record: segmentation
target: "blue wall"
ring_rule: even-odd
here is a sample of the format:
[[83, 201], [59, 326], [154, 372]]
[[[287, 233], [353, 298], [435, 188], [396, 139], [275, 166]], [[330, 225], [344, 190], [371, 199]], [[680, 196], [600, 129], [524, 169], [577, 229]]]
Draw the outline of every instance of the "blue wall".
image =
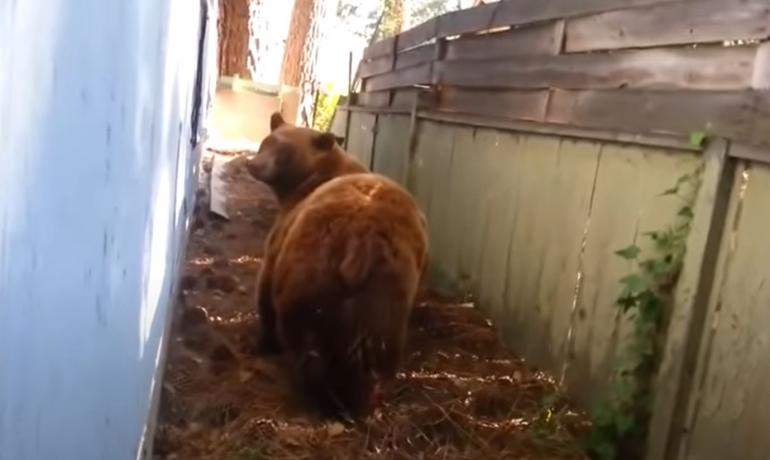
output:
[[[158, 383], [170, 301], [183, 251], [199, 151], [191, 118], [197, 95], [196, 83], [203, 8], [198, 0], [0, 0], [0, 460], [48, 460], [135, 459], [151, 436], [153, 395]], [[209, 53], [204, 61], [204, 90], [209, 89], [216, 59]], [[215, 39], [216, 11], [210, 8], [207, 35], [209, 52]]]

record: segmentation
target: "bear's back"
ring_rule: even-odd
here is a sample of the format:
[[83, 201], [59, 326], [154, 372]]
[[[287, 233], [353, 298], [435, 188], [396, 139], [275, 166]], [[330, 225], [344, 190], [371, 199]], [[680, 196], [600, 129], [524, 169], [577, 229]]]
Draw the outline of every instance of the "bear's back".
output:
[[[314, 272], [315, 279], [331, 278], [345, 263], [345, 256], [355, 252], [357, 260], [365, 257], [366, 245], [377, 244], [382, 255], [394, 266], [381, 268], [396, 270], [409, 270], [412, 265], [421, 270], [425, 262], [428, 246], [424, 216], [410, 194], [394, 181], [375, 173], [362, 173], [342, 176], [327, 182], [319, 187], [297, 206], [287, 218], [284, 240], [277, 262], [279, 273], [283, 265], [286, 270]], [[363, 259], [348, 262], [366, 264]], [[311, 276], [298, 273], [297, 276]]]
[[424, 217], [410, 194], [395, 182], [377, 174], [365, 173], [339, 177], [320, 186], [287, 215], [283, 236], [273, 274], [273, 296], [278, 314], [279, 334], [297, 369], [304, 388], [318, 400], [324, 401], [327, 387], [350, 408], [366, 407], [378, 377], [388, 381], [394, 377], [404, 350], [408, 320], [427, 260], [428, 244]]

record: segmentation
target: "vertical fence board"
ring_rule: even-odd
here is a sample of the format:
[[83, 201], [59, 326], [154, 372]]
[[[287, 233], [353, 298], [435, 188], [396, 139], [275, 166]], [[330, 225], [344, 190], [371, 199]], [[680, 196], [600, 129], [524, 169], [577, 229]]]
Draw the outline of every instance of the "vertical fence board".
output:
[[337, 136], [341, 137], [345, 137], [347, 113], [347, 111], [342, 109], [337, 109], [334, 114], [329, 130]]
[[429, 236], [431, 243], [431, 278], [434, 284], [440, 284], [439, 288], [450, 288], [443, 284], [446, 274], [446, 252], [441, 250], [444, 226], [443, 220], [447, 214], [447, 208], [452, 205], [446, 200], [446, 189], [451, 185], [445, 180], [449, 170], [452, 150], [453, 136], [452, 131], [437, 123], [421, 122], [418, 126], [417, 146], [410, 167], [410, 181], [413, 185], [412, 190], [421, 206], [429, 222]]
[[348, 135], [348, 152], [364, 165], [368, 167], [370, 165], [376, 119], [376, 115], [368, 113], [358, 112], [352, 112], [350, 119], [350, 125]]
[[451, 198], [456, 210], [453, 222], [454, 228], [447, 230], [453, 233], [451, 240], [457, 242], [454, 264], [458, 281], [465, 290], [470, 290], [473, 280], [477, 275], [474, 268], [473, 233], [478, 230], [479, 214], [479, 197], [484, 183], [482, 170], [483, 164], [480, 160], [480, 153], [486, 149], [487, 145], [491, 145], [491, 136], [481, 136], [477, 129], [460, 129], [455, 138], [455, 156], [451, 173], [449, 178], [454, 186]]
[[656, 383], [656, 387], [646, 458], [650, 460], [669, 458], [669, 454], [675, 450], [684, 424], [688, 396], [692, 388], [692, 375], [701, 346], [701, 338], [713, 286], [716, 262], [721, 242], [726, 212], [734, 177], [733, 163], [727, 158], [727, 142], [723, 140], [713, 140], [704, 153], [704, 166], [699, 193], [693, 206], [693, 218], [681, 275], [677, 284], [667, 335]]
[[671, 154], [651, 148], [638, 148], [607, 144], [603, 149], [597, 176], [591, 215], [583, 259], [583, 284], [579, 295], [573, 330], [571, 352], [574, 357], [567, 374], [567, 381], [577, 398], [585, 404], [590, 404], [601, 394], [616, 358], [617, 348], [629, 331], [627, 320], [621, 317], [614, 302], [622, 290], [619, 279], [635, 270], [633, 264], [616, 256], [613, 252], [634, 243], [641, 245], [644, 254], [650, 254], [650, 243], [641, 235], [645, 232], [662, 229], [674, 221], [680, 201], [673, 197], [660, 197], [661, 193], [675, 184], [678, 177], [695, 169], [696, 165], [694, 154]]
[[401, 115], [379, 115], [377, 134], [375, 142], [374, 171], [389, 177], [402, 185], [406, 185], [408, 162], [408, 138], [405, 134], [409, 129], [409, 117]]
[[688, 447], [680, 458], [705, 460], [730, 458], [765, 459], [770, 448], [766, 427], [770, 424], [770, 393], [767, 389], [767, 382], [770, 377], [770, 333], [767, 328], [770, 323], [770, 286], [767, 282], [770, 272], [770, 241], [767, 237], [770, 220], [770, 166], [752, 164], [747, 171], [746, 188], [742, 193], [742, 174], [737, 174], [731, 209], [728, 215], [717, 276], [714, 285], [716, 290], [712, 298], [705, 346], [696, 375], [700, 386], [692, 392], [692, 421], [689, 427]]
[[537, 303], [537, 292], [543, 266], [543, 256], [545, 249], [545, 241], [538, 235], [544, 231], [547, 224], [545, 213], [540, 207], [541, 194], [556, 163], [555, 159], [559, 146], [559, 138], [540, 136], [526, 136], [521, 149], [523, 166], [518, 178], [520, 182], [521, 191], [516, 202], [516, 214], [508, 258], [508, 263], [510, 268], [506, 285], [506, 296], [507, 300], [505, 325], [502, 329], [510, 343], [514, 344], [518, 350], [528, 357], [537, 344], [529, 343], [528, 338], [533, 329], [542, 330], [540, 322], [540, 307]]
[[431, 263], [434, 281], [438, 287], [451, 291], [453, 287], [449, 281], [449, 274], [451, 270], [449, 264], [451, 249], [447, 242], [447, 235], [446, 231], [453, 209], [453, 204], [449, 198], [452, 185], [447, 179], [450, 173], [453, 161], [454, 139], [454, 131], [451, 126], [432, 123], [425, 126], [426, 136], [431, 140], [425, 146], [430, 157], [430, 163], [431, 186], [429, 191], [430, 195], [430, 208], [427, 217], [431, 224], [430, 231], [431, 245], [433, 249], [433, 255]]
[[541, 211], [547, 215], [542, 235], [545, 240], [542, 271], [537, 296], [537, 305], [542, 306], [542, 330], [532, 333], [527, 340], [544, 343], [533, 357], [539, 365], [556, 372], [560, 372], [565, 360], [565, 347], [571, 321], [575, 287], [579, 265], [583, 235], [587, 222], [601, 144], [594, 142], [566, 140], [560, 142], [551, 179], [544, 178], [538, 200]]
[[[480, 178], [486, 182], [486, 193], [480, 197], [487, 209], [484, 221], [479, 223], [481, 230], [477, 246], [478, 258], [476, 273], [478, 277], [476, 287], [478, 303], [499, 325], [505, 324], [504, 299], [508, 273], [511, 268], [508, 263], [508, 249], [510, 245], [510, 236], [515, 224], [517, 199], [521, 191], [522, 161], [521, 149], [523, 136], [505, 133], [491, 132], [489, 136], [491, 141], [483, 151], [479, 151], [478, 161], [483, 162], [488, 168]], [[499, 329], [504, 332], [504, 328]]]

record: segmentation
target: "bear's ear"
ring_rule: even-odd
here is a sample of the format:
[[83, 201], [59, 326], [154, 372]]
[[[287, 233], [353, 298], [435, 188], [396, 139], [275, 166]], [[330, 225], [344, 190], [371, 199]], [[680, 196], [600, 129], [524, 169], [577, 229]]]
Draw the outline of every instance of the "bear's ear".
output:
[[345, 138], [344, 137], [336, 136], [335, 135], [336, 143], [341, 147], [345, 146], [344, 145]]
[[281, 112], [276, 112], [271, 115], [270, 122], [270, 126], [271, 132], [274, 131], [281, 126], [285, 124], [285, 121], [280, 113]]
[[317, 133], [313, 139], [313, 145], [318, 149], [322, 151], [328, 151], [332, 150], [335, 145], [337, 141], [337, 137], [333, 133], [325, 132], [325, 133]]

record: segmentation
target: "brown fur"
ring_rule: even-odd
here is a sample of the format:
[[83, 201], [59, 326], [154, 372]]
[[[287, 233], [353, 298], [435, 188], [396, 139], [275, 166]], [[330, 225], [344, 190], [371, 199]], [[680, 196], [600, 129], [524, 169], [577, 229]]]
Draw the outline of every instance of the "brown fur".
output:
[[[360, 414], [369, 412], [372, 397], [379, 384], [392, 380], [400, 365], [405, 344], [408, 319], [427, 260], [427, 241], [424, 218], [412, 198], [402, 187], [382, 176], [361, 171], [335, 143], [321, 152], [307, 136], [323, 136], [319, 133], [278, 123], [274, 134], [288, 145], [269, 142], [260, 154], [274, 155], [278, 151], [294, 157], [281, 163], [298, 169], [277, 172], [276, 176], [291, 178], [292, 187], [278, 185], [276, 192], [282, 204], [282, 214], [271, 232], [266, 249], [266, 260], [260, 275], [258, 300], [262, 324], [260, 343], [263, 351], [285, 349], [304, 391], [327, 411]], [[329, 154], [332, 159], [318, 158]]]
[[345, 152], [337, 143], [336, 137], [330, 133], [321, 133], [312, 129], [295, 127], [284, 122], [280, 114], [276, 113], [271, 118], [271, 134], [262, 141], [258, 154], [247, 163], [247, 168], [253, 177], [268, 184], [272, 188], [279, 200], [283, 213], [287, 212], [319, 186], [336, 177], [347, 174], [368, 172], [366, 168]]

